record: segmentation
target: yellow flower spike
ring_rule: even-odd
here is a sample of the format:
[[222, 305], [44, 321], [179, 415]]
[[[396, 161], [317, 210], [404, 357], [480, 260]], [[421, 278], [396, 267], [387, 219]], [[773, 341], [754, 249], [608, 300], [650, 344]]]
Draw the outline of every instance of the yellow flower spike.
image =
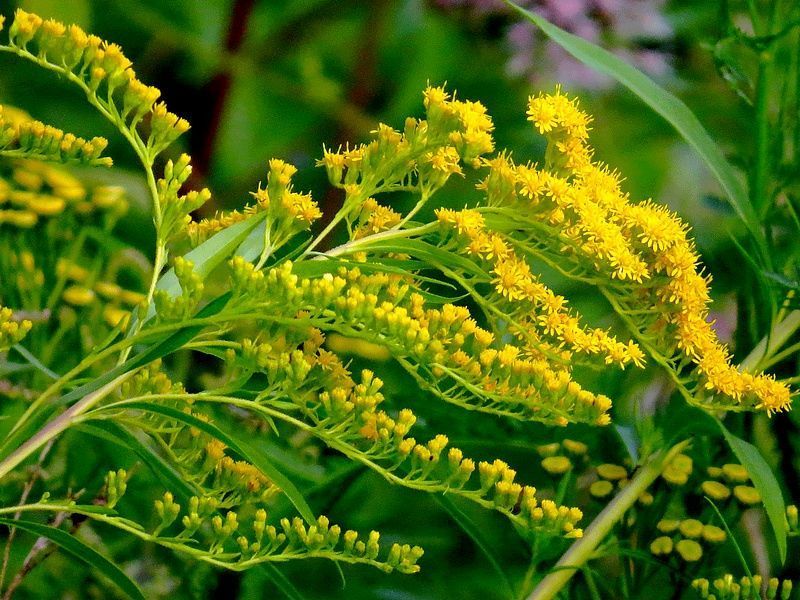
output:
[[675, 550], [685, 562], [697, 562], [703, 557], [703, 550], [699, 543], [691, 539], [680, 539], [675, 545]]
[[696, 519], [686, 519], [681, 521], [678, 529], [683, 536], [694, 539], [700, 537], [703, 532], [703, 524]]
[[572, 468], [572, 463], [566, 456], [550, 456], [545, 458], [541, 461], [541, 465], [545, 471], [552, 475], [562, 475]]
[[713, 500], [719, 502], [727, 500], [731, 494], [730, 488], [720, 482], [711, 480], [702, 482], [701, 487], [702, 492]]
[[722, 474], [725, 478], [727, 480], [732, 483], [746, 483], [750, 478], [746, 470], [741, 464], [725, 464], [722, 468]]
[[679, 527], [681, 522], [679, 520], [667, 519], [663, 519], [658, 522], [656, 526], [659, 531], [666, 534], [675, 532]]
[[717, 479], [721, 478], [723, 475], [723, 469], [719, 467], [713, 466], [709, 466], [707, 469], [708, 476]]
[[798, 517], [798, 507], [795, 505], [788, 505], [786, 508], [786, 514], [787, 524], [790, 531], [794, 531], [798, 529], [798, 525], [800, 521]]
[[585, 455], [588, 451], [588, 446], [584, 443], [577, 441], [569, 439], [563, 439], [562, 442], [562, 447], [568, 452], [576, 456], [580, 456]]
[[660, 536], [651, 542], [650, 547], [650, 552], [656, 556], [665, 556], [670, 554], [673, 550], [673, 542], [671, 538], [666, 536]]
[[745, 505], [753, 505], [761, 503], [762, 499], [760, 494], [756, 488], [750, 486], [740, 485], [736, 485], [733, 490], [734, 497], [741, 503]]
[[721, 543], [725, 541], [727, 536], [725, 531], [721, 528], [713, 525], [703, 525], [702, 534], [702, 538], [710, 543]]
[[613, 484], [609, 481], [605, 480], [599, 480], [592, 483], [589, 488], [589, 493], [594, 497], [600, 499], [606, 498], [613, 493], [614, 488]]
[[51, 196], [40, 196], [29, 201], [27, 205], [28, 209], [41, 216], [47, 216], [45, 217], [55, 216], [63, 212], [66, 206], [66, 201], [62, 198]]
[[126, 329], [126, 320], [130, 318], [131, 314], [130, 312], [111, 305], [108, 305], [103, 308], [103, 320], [111, 327], [116, 327], [121, 324], [123, 329]]
[[639, 497], [637, 501], [643, 506], [651, 506], [655, 499], [653, 495], [649, 492], [645, 491]]
[[539, 455], [544, 458], [551, 457], [556, 455], [560, 448], [559, 444], [554, 442], [549, 444], [540, 445], [536, 447], [536, 450]]
[[63, 293], [62, 296], [65, 301], [74, 306], [82, 307], [91, 304], [95, 298], [95, 293], [91, 290], [82, 286], [77, 285], [73, 285], [66, 288]]
[[614, 464], [606, 463], [607, 464], [602, 464], [597, 467], [597, 473], [602, 478], [611, 481], [618, 481], [627, 478], [628, 474], [626, 469], [622, 466]]

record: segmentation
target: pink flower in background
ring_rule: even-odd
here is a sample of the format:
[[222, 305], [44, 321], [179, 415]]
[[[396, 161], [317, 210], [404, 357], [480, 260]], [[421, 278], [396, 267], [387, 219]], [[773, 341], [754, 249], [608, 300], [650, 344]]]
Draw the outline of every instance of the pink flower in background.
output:
[[[661, 49], [672, 37], [672, 28], [663, 13], [665, 0], [519, 0], [520, 5], [541, 15], [562, 28], [603, 47], [654, 77], [662, 78], [671, 74], [670, 55]], [[516, 19], [501, 0], [433, 0], [438, 6], [450, 10], [467, 10], [477, 18], [507, 14], [511, 20], [504, 38], [510, 54], [506, 70], [511, 76], [525, 77], [540, 85], [556, 81], [587, 89], [604, 89], [613, 85], [613, 80], [581, 64], [560, 47], [547, 41], [533, 24]]]

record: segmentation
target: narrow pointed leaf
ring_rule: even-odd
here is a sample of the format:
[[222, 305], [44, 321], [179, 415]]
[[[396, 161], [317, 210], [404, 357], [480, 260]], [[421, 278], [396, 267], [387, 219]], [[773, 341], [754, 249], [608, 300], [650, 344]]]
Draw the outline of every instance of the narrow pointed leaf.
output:
[[37, 536], [46, 538], [75, 558], [87, 564], [97, 572], [107, 578], [130, 598], [137, 600], [144, 600], [144, 596], [135, 583], [127, 576], [123, 570], [93, 548], [79, 539], [60, 529], [37, 522], [22, 520], [14, 520], [6, 518], [0, 518], [0, 523], [10, 527], [15, 527]]
[[738, 459], [747, 471], [754, 485], [761, 495], [765, 510], [774, 532], [781, 562], [785, 564], [787, 553], [787, 534], [785, 520], [785, 504], [779, 484], [772, 470], [756, 447], [733, 434], [718, 420], [718, 424], [727, 442]]

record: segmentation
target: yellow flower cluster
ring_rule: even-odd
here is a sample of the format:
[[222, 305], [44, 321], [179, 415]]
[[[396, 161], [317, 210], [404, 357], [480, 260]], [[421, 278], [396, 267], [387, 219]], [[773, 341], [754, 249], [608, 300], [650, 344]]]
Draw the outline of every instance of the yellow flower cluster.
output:
[[750, 476], [746, 469], [740, 464], [725, 464], [720, 467], [710, 466], [707, 471], [709, 479], [702, 482], [701, 489], [703, 493], [719, 503], [727, 501], [732, 496], [745, 507], [761, 503], [761, 496], [757, 489], [751, 485], [747, 485], [750, 481]]
[[[579, 109], [576, 102], [559, 91], [530, 98], [528, 117], [549, 142], [544, 167], [516, 165], [504, 154], [484, 162], [491, 170], [480, 186], [485, 191], [489, 208], [479, 209], [491, 226], [485, 229], [475, 215], [464, 216], [458, 224], [453, 213], [439, 216], [469, 237], [469, 252], [499, 264], [493, 268], [495, 290], [509, 299], [527, 299], [525, 288], [537, 283], [523, 261], [510, 252], [510, 243], [515, 241], [534, 256], [545, 257], [564, 272], [600, 286], [622, 312], [638, 315], [634, 320], [643, 344], [670, 361], [676, 353], [696, 364], [699, 401], [722, 408], [756, 408], [770, 413], [788, 409], [791, 399], [790, 389], [770, 376], [742, 372], [730, 364], [730, 353], [718, 340], [708, 316], [709, 295], [708, 280], [698, 270], [699, 257], [687, 235], [688, 227], [666, 208], [649, 201], [633, 204], [621, 189], [619, 175], [592, 159], [592, 148], [587, 144], [589, 117]], [[608, 354], [624, 357], [635, 345], [620, 345]], [[639, 363], [643, 357], [637, 346], [627, 361]], [[514, 230], [530, 231], [530, 237], [520, 240], [513, 238]], [[711, 392], [716, 396], [704, 401], [703, 392]], [[578, 347], [586, 346], [579, 336]], [[578, 331], [570, 324], [569, 332]]]
[[556, 294], [533, 274], [527, 261], [520, 257], [502, 235], [487, 230], [482, 212], [472, 209], [457, 211], [442, 208], [435, 212], [440, 223], [455, 230], [468, 254], [482, 260], [492, 277], [491, 283], [496, 296], [490, 302], [506, 306], [510, 314], [518, 315], [519, 326], [511, 325], [510, 329], [531, 353], [545, 356], [557, 351], [565, 362], [570, 360], [573, 353], [602, 356], [606, 364], [617, 364], [623, 368], [630, 363], [643, 367], [645, 357], [638, 345], [631, 341], [627, 343], [621, 342], [604, 330], [587, 328], [568, 310], [566, 298]]
[[97, 137], [87, 140], [65, 132], [57, 128], [29, 118], [23, 112], [0, 105], [0, 156], [17, 157], [27, 157], [60, 162], [74, 161], [96, 165], [109, 166], [113, 163], [109, 157], [100, 157], [108, 142], [105, 138]]
[[671, 554], [674, 550], [684, 562], [695, 562], [701, 559], [703, 554], [703, 549], [701, 542], [711, 544], [719, 544], [724, 542], [727, 536], [724, 530], [717, 526], [703, 523], [696, 519], [689, 518], [681, 520], [665, 519], [660, 520], [656, 526], [661, 535], [653, 540], [650, 545], [650, 550], [653, 555], [666, 557]]
[[16, 320], [12, 310], [6, 307], [0, 306], [0, 352], [6, 351], [12, 346], [22, 340], [32, 328], [32, 324], [30, 320]]
[[0, 167], [0, 206], [9, 205], [14, 208], [0, 208], [0, 225], [5, 224], [24, 229], [34, 227], [43, 219], [60, 216], [66, 211], [79, 215], [86, 215], [99, 211], [109, 215], [120, 216], [127, 212], [128, 205], [123, 188], [113, 186], [98, 186], [88, 189], [81, 181], [62, 169], [37, 160], [14, 160], [10, 171], [5, 177]]
[[388, 230], [400, 223], [402, 217], [399, 213], [388, 207], [381, 205], [373, 198], [368, 198], [362, 205], [358, 225], [353, 234], [353, 239], [358, 239], [384, 231]]
[[[374, 139], [368, 143], [333, 151], [326, 149], [318, 165], [325, 167], [331, 184], [344, 189], [346, 193], [345, 208], [356, 208], [369, 197], [377, 193], [398, 190], [418, 191], [426, 199], [445, 184], [450, 176], [462, 174], [461, 162], [478, 167], [481, 155], [494, 151], [492, 135], [493, 124], [483, 105], [477, 102], [456, 100], [441, 87], [428, 87], [423, 94], [427, 119], [407, 118], [402, 133], [382, 123], [373, 133]], [[349, 200], [353, 206], [346, 206]]]
[[[439, 308], [428, 308], [422, 295], [410, 291], [402, 276], [381, 273], [365, 274], [357, 269], [340, 269], [337, 275], [328, 274], [313, 278], [301, 278], [292, 272], [293, 266], [289, 261], [265, 272], [256, 271], [252, 265], [237, 256], [232, 263], [233, 279], [232, 288], [238, 301], [253, 306], [269, 305], [271, 310], [281, 310], [289, 317], [304, 309], [319, 320], [319, 327], [358, 337], [386, 346], [395, 357], [413, 361], [417, 368], [408, 371], [417, 376], [419, 383], [447, 400], [475, 410], [564, 425], [572, 421], [606, 425], [610, 420], [608, 413], [611, 402], [606, 396], [591, 393], [572, 380], [567, 367], [560, 367], [540, 358], [524, 358], [519, 348], [510, 344], [496, 344], [494, 334], [478, 326], [465, 307], [447, 304]], [[327, 314], [336, 315], [332, 323]], [[430, 374], [421, 377], [420, 370]]]
[[269, 241], [273, 250], [301, 231], [309, 229], [312, 223], [322, 216], [318, 205], [309, 194], [294, 192], [292, 185], [292, 178], [297, 171], [296, 167], [279, 159], [270, 159], [266, 187], [259, 186], [256, 192], [252, 192], [255, 203], [242, 209], [218, 213], [212, 218], [189, 223], [186, 230], [193, 245], [198, 245], [216, 233], [259, 212], [266, 212], [269, 231]]
[[98, 101], [110, 105], [114, 100], [115, 94], [122, 97], [122, 105], [114, 110], [132, 131], [144, 120], [149, 124], [145, 145], [151, 156], [159, 153], [189, 129], [189, 123], [170, 112], [163, 103], [156, 103], [161, 93], [157, 89], [143, 84], [137, 79], [129, 61], [118, 45], [103, 41], [99, 37], [87, 34], [77, 25], [67, 25], [51, 19], [47, 20], [18, 8], [8, 32], [10, 44], [19, 54], [40, 62], [45, 62], [53, 68], [68, 73], [70, 78], [79, 83], [88, 93], [95, 94]]

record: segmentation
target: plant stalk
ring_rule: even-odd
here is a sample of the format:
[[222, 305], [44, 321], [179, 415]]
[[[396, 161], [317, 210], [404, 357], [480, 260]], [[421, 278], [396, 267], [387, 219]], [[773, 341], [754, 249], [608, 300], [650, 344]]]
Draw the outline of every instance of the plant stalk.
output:
[[62, 433], [74, 423], [78, 417], [94, 406], [136, 372], [130, 370], [116, 378], [70, 407], [46, 425], [13, 452], [0, 462], [0, 480], [38, 449]]

